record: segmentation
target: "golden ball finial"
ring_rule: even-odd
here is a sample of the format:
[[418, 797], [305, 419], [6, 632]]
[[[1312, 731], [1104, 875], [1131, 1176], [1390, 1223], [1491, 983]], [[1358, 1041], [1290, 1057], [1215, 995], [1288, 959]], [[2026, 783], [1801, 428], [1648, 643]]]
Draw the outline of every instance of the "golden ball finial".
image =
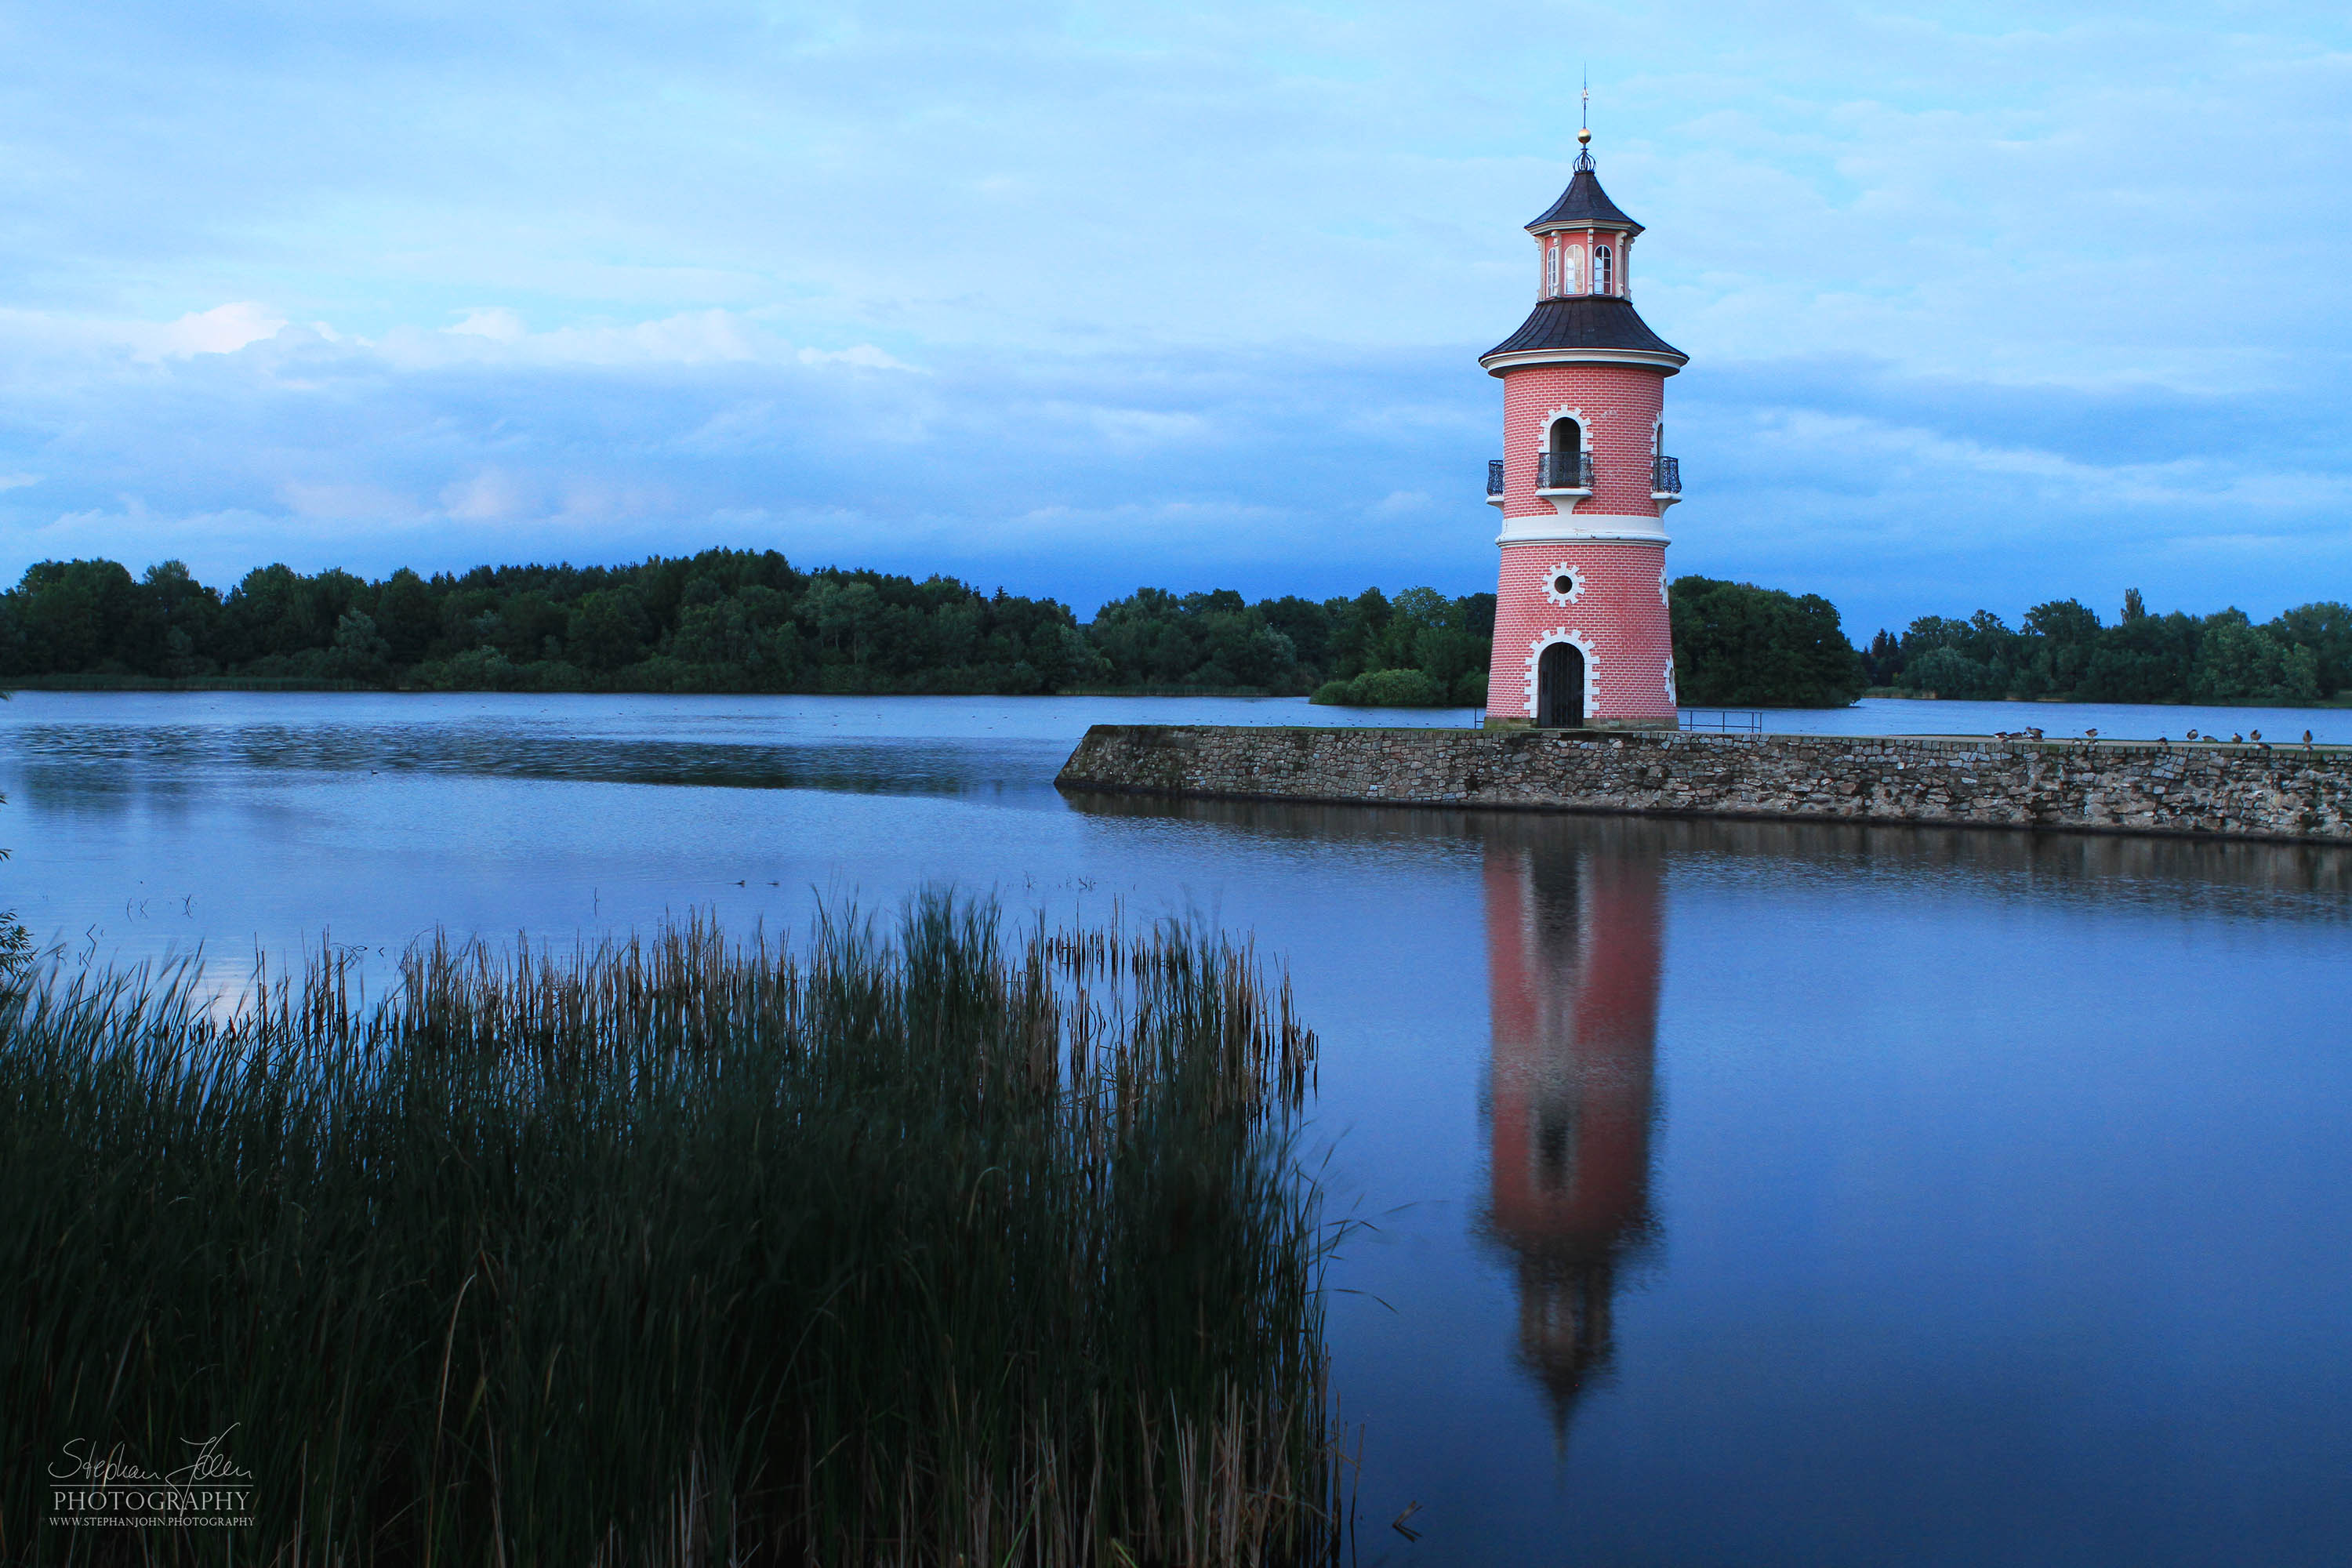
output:
[[1589, 146], [1591, 140], [1591, 134], [1588, 127], [1587, 129], [1580, 129], [1577, 138], [1580, 145]]

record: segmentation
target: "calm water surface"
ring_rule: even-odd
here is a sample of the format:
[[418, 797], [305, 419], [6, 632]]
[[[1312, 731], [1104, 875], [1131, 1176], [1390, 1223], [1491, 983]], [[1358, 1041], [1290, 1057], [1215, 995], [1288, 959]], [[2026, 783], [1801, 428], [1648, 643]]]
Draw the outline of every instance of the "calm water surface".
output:
[[[226, 984], [252, 949], [331, 941], [389, 956], [430, 927], [561, 939], [644, 924], [691, 907], [797, 931], [824, 891], [883, 909], [926, 881], [995, 890], [1013, 910], [1200, 914], [1284, 956], [1325, 1047], [1314, 1141], [1337, 1205], [1370, 1221], [1337, 1265], [1331, 1330], [1344, 1413], [1364, 1426], [1363, 1560], [1401, 1563], [2343, 1563], [2352, 1547], [2352, 852], [2102, 838], [1062, 799], [1050, 776], [1089, 721], [1361, 721], [1286, 702], [31, 694], [0, 710], [1, 896], [78, 961], [205, 950]], [[1962, 725], [1959, 704], [1891, 704], [1894, 730], [2020, 728], [2025, 718]], [[1386, 1522], [1415, 1501], [1413, 1543]]]

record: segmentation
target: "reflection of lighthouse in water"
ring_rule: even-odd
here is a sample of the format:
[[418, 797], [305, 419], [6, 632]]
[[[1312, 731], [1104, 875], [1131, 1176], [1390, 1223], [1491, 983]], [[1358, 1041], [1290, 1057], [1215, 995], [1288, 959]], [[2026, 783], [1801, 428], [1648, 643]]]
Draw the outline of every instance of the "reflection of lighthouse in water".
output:
[[1618, 1262], [1648, 1229], [1647, 1186], [1661, 942], [1661, 864], [1651, 857], [1597, 854], [1572, 847], [1497, 843], [1490, 843], [1486, 875], [1492, 1020], [1492, 1234], [1517, 1257], [1520, 1356], [1547, 1391], [1556, 1423], [1563, 1427], [1572, 1401], [1612, 1355], [1612, 1300]]

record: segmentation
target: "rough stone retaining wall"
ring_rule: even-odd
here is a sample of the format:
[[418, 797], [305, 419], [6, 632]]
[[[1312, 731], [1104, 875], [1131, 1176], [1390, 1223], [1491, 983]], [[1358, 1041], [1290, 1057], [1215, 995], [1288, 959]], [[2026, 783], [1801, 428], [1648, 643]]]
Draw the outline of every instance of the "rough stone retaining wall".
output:
[[2352, 749], [1898, 737], [1721, 737], [1690, 733], [1094, 725], [1057, 776], [1058, 788], [1208, 797], [1464, 806], [1622, 814], [1921, 824], [2352, 842]]

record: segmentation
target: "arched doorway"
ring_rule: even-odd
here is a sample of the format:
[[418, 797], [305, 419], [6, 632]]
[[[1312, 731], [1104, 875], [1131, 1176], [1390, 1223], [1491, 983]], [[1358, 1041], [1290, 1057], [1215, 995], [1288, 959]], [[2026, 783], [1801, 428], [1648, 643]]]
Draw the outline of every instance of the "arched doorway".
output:
[[1538, 661], [1537, 722], [1539, 727], [1564, 728], [1582, 727], [1585, 718], [1583, 704], [1585, 679], [1584, 658], [1581, 650], [1568, 642], [1556, 642], [1544, 647]]

